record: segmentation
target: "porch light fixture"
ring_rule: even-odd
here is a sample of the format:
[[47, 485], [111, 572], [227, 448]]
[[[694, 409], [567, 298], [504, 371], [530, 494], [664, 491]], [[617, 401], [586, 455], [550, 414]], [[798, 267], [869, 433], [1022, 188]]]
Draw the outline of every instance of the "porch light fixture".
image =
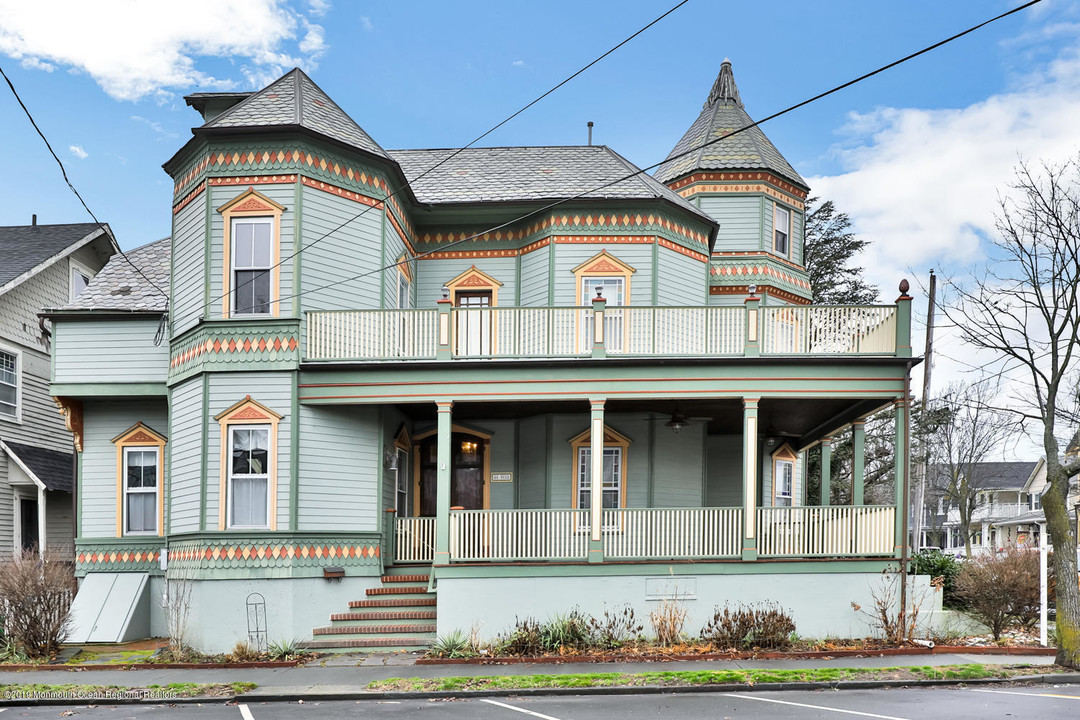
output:
[[444, 284], [441, 288], [441, 294], [443, 300], [448, 300], [450, 293], [450, 288]]
[[757, 288], [756, 284], [751, 284], [749, 285], [748, 286], [748, 293], [751, 297], [752, 296], [756, 295]]
[[384, 468], [391, 471], [395, 471], [398, 469], [397, 464], [397, 452], [392, 448], [386, 447], [388, 448], [384, 448]]
[[679, 434], [682, 429], [688, 425], [687, 419], [679, 412], [672, 413], [671, 420], [665, 423], [665, 426], [671, 428], [675, 434]]

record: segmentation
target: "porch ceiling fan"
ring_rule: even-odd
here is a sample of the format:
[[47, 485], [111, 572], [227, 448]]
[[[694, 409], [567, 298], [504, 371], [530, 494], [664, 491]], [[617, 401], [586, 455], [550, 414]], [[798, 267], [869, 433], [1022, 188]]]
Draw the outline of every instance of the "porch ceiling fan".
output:
[[689, 417], [682, 414], [677, 406], [669, 420], [664, 423], [665, 427], [670, 427], [675, 434], [679, 434], [682, 429], [693, 422], [709, 422], [714, 418], [705, 416], [697, 417]]

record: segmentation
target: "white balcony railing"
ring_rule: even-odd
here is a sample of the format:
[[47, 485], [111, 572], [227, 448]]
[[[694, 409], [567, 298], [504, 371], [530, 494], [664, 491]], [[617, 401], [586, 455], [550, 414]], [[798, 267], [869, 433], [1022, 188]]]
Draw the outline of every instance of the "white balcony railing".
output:
[[698, 508], [678, 509], [656, 508], [652, 509], [609, 509], [603, 511], [602, 534], [605, 557], [616, 559], [679, 559], [736, 557], [740, 554], [743, 512], [741, 508]]
[[832, 506], [828, 507], [764, 507], [757, 510], [758, 555], [763, 556], [793, 556], [797, 557], [891, 555], [894, 547], [894, 532], [895, 510], [892, 506]]
[[437, 332], [437, 312], [433, 310], [403, 310], [377, 311], [345, 311], [307, 312], [307, 332], [306, 357], [310, 359], [435, 359], [438, 339]]
[[762, 308], [763, 335], [762, 354], [894, 354], [896, 350], [896, 306], [785, 306]]
[[433, 560], [435, 540], [435, 517], [400, 517], [395, 519], [394, 561], [402, 563], [429, 563]]
[[588, 510], [521, 509], [517, 510], [460, 510], [450, 512], [450, 561], [584, 560], [587, 556], [589, 538], [588, 529]]

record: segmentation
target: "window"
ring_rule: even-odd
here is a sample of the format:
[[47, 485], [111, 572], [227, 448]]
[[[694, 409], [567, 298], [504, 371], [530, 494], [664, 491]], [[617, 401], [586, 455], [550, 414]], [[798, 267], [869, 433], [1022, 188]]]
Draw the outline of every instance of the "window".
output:
[[19, 420], [19, 355], [14, 352], [0, 350], [0, 417]]
[[[622, 448], [613, 448], [604, 448], [603, 467], [603, 476], [601, 485], [602, 499], [602, 507], [607, 510], [622, 507], [621, 488], [622, 466]], [[587, 509], [591, 507], [591, 447], [579, 447], [578, 451], [577, 470], [577, 508]]]
[[490, 308], [498, 305], [498, 293], [502, 283], [473, 265], [467, 270], [446, 283], [453, 306], [454, 354], [462, 356], [488, 356], [497, 354], [497, 334]]
[[[577, 282], [576, 305], [590, 308], [598, 290], [606, 301], [604, 321], [604, 344], [608, 352], [617, 353], [624, 352], [623, 312], [619, 308], [628, 304], [631, 296], [630, 287], [631, 275], [637, 270], [608, 253], [606, 249], [573, 269]], [[587, 352], [593, 344], [594, 332], [591, 314], [584, 310], [579, 322], [579, 352]]]
[[228, 481], [229, 528], [267, 528], [269, 511], [269, 446], [270, 428], [266, 426], [231, 427], [230, 434]]
[[124, 451], [124, 534], [157, 534], [158, 484], [159, 452], [158, 448], [126, 447]]
[[277, 430], [281, 416], [248, 396], [215, 417], [221, 428], [221, 473], [219, 491], [219, 529], [261, 529], [276, 530], [277, 506]]
[[398, 273], [397, 301], [397, 307], [400, 309], [407, 309], [411, 308], [411, 283], [408, 277], [403, 273]]
[[1035, 511], [1041, 509], [1041, 493], [1032, 493], [1028, 495], [1029, 507], [1029, 511]]
[[787, 257], [789, 253], [790, 211], [775, 204], [774, 209], [774, 253]]
[[79, 264], [72, 260], [70, 264], [69, 300], [73, 301], [77, 299], [87, 287], [94, 275], [88, 268]]
[[271, 298], [272, 236], [273, 224], [271, 218], [238, 218], [232, 220], [233, 260], [234, 314], [269, 314]]
[[166, 438], [143, 423], [139, 422], [112, 440], [117, 448], [116, 536], [121, 537], [128, 535], [163, 535], [164, 506], [162, 492], [164, 466], [163, 461]]
[[776, 460], [774, 463], [774, 476], [775, 490], [774, 505], [785, 507], [792, 505], [793, 478], [794, 472], [794, 463], [789, 460]]
[[396, 497], [395, 506], [398, 517], [405, 517], [409, 515], [408, 490], [409, 481], [408, 462], [408, 453], [406, 449], [398, 446], [394, 451], [396, 460], [395, 467], [395, 472], [396, 480], [395, 484], [396, 490]]

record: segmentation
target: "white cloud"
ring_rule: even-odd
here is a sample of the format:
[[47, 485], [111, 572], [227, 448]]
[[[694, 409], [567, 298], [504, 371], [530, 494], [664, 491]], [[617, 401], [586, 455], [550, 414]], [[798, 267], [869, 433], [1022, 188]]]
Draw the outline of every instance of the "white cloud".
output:
[[88, 154], [81, 146], [73, 144], [69, 146], [69, 151], [79, 159], [86, 159], [88, 156]]
[[308, 6], [312, 15], [321, 17], [326, 15], [329, 11], [331, 7], [331, 3], [330, 0], [308, 0]]
[[852, 114], [842, 133], [847, 137], [830, 151], [847, 171], [841, 174], [807, 179], [815, 194], [832, 201], [851, 216], [859, 234], [872, 242], [864, 262], [870, 277], [889, 293], [904, 269], [966, 265], [984, 258], [984, 239], [994, 233], [994, 215], [999, 194], [1012, 177], [1013, 168], [1020, 158], [1059, 160], [1075, 155], [1080, 148], [1075, 119], [1080, 116], [1080, 57], [1072, 50], [1016, 84], [1016, 88], [960, 109], [880, 108], [867, 114]]
[[[314, 66], [315, 56], [326, 48], [321, 26], [308, 24], [303, 16], [280, 0], [189, 0], [185, 3], [138, 2], [134, 0], [63, 0], [48, 3], [0, 0], [0, 52], [19, 60], [24, 66], [48, 70], [60, 65], [90, 75], [109, 95], [120, 100], [135, 100], [150, 95], [168, 94], [169, 89], [228, 89], [238, 85], [235, 79], [215, 76], [198, 68], [198, 59], [206, 57], [237, 58], [241, 73], [251, 84], [255, 78], [275, 78], [294, 65]], [[328, 2], [310, 2], [311, 11], [324, 11]]]
[[361, 26], [364, 30], [369, 32], [373, 30], [373, 24], [369, 16], [360, 16], [359, 18]]
[[522, 67], [526, 65], [526, 63], [522, 60], [516, 60], [512, 62], [512, 66], [518, 67]]

